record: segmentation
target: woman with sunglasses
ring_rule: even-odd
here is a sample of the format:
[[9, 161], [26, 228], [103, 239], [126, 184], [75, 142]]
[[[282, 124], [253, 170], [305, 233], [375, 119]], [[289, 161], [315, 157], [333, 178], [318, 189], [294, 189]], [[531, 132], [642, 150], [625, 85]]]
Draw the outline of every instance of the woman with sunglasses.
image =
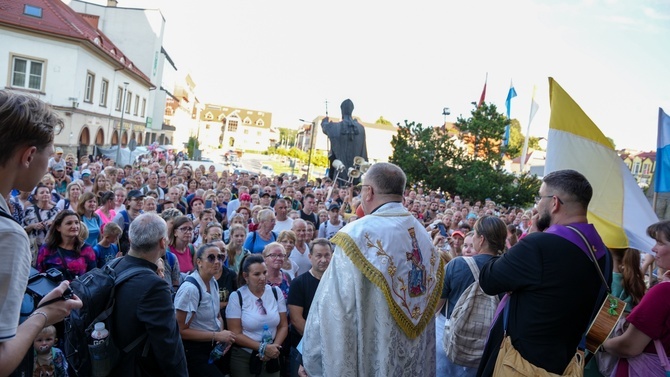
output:
[[219, 310], [219, 289], [215, 276], [219, 274], [226, 256], [215, 244], [208, 243], [203, 245], [197, 250], [195, 258], [196, 270], [188, 276], [177, 292], [174, 302], [177, 320], [185, 351], [189, 375], [194, 376], [224, 376], [224, 367], [221, 359], [214, 363], [209, 363], [210, 355], [217, 344], [224, 343], [224, 354], [235, 341], [235, 333], [223, 329], [223, 323]]
[[[279, 377], [279, 365], [278, 360], [281, 350], [281, 345], [288, 333], [287, 309], [284, 297], [280, 290], [267, 284], [267, 269], [263, 256], [256, 254], [249, 254], [242, 259], [238, 280], [239, 289], [230, 295], [229, 303], [226, 309], [226, 315], [229, 329], [236, 334], [236, 345], [231, 352], [231, 376], [236, 377], [260, 375], [266, 377]], [[271, 339], [264, 339], [263, 333], [265, 328], [269, 329]]]

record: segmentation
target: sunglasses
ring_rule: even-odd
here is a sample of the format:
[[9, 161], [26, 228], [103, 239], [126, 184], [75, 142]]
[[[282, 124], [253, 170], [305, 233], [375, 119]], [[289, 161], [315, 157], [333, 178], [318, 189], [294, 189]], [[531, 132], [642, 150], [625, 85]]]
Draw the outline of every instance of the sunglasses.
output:
[[222, 262], [225, 260], [225, 256], [224, 254], [220, 254], [216, 255], [211, 254], [206, 257], [207, 261], [211, 263], [214, 263], [216, 259], [217, 259]]

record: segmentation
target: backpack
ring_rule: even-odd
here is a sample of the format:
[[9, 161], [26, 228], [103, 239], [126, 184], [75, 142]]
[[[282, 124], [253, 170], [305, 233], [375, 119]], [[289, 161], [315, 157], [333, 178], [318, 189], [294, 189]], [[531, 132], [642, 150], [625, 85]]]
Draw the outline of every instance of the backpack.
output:
[[[234, 291], [237, 293], [240, 307], [240, 310], [242, 310], [243, 304], [243, 300], [241, 294], [240, 295], [239, 291]], [[274, 296], [277, 302], [278, 302], [278, 295], [275, 289], [274, 288], [276, 287], [271, 286], [271, 289]]]
[[[199, 308], [202, 298], [202, 290], [199, 284], [195, 278], [193, 276], [189, 275], [184, 280], [184, 282], [187, 282], [194, 285], [198, 288], [198, 292], [199, 296], [198, 303], [197, 307]], [[215, 279], [217, 293], [219, 289], [218, 285], [218, 281], [217, 283]]]
[[474, 277], [474, 281], [460, 296], [450, 317], [450, 329], [445, 329], [443, 340], [443, 346], [447, 356], [452, 363], [472, 368], [476, 368], [481, 360], [491, 324], [499, 301], [498, 295], [490, 296], [484, 293], [479, 284], [479, 270], [475, 261], [472, 257], [463, 257]]
[[[112, 318], [115, 301], [115, 289], [129, 279], [142, 273], [148, 268], [137, 266], [131, 267], [117, 275], [114, 270], [122, 258], [117, 258], [101, 268], [96, 268], [73, 280], [70, 285], [71, 289], [83, 302], [83, 308], [71, 312], [70, 316], [65, 319], [64, 350], [68, 362], [78, 376], [107, 376], [116, 365], [122, 352], [127, 353], [131, 351], [147, 337], [147, 332], [141, 335], [122, 350], [114, 345], [113, 338], [114, 329]], [[103, 322], [110, 334], [102, 344], [94, 346], [89, 346], [89, 341], [96, 322]], [[105, 367], [101, 368], [96, 362], [101, 354], [107, 358]], [[144, 354], [148, 352], [148, 341], [145, 345]]]

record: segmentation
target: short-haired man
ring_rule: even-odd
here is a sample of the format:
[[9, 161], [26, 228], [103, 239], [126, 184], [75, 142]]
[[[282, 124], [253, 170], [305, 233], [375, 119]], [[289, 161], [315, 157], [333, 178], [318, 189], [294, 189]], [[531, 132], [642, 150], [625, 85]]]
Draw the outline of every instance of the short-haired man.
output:
[[312, 241], [309, 246], [309, 257], [311, 264], [311, 268], [307, 273], [303, 274], [292, 280], [287, 303], [289, 312], [290, 324], [289, 332], [291, 349], [290, 352], [290, 366], [291, 376], [297, 376], [298, 368], [302, 363], [301, 354], [296, 350], [303, 334], [307, 316], [308, 316], [312, 301], [321, 279], [329, 264], [332, 257], [332, 246], [329, 241], [323, 238], [317, 238]]
[[281, 198], [276, 200], [274, 207], [276, 218], [275, 227], [274, 225], [273, 231], [278, 234], [282, 231], [287, 230], [291, 230], [293, 225], [294, 220], [288, 217], [288, 202], [284, 199]]
[[[117, 288], [115, 293], [116, 305], [113, 314], [114, 327], [113, 340], [118, 347], [123, 349], [137, 339], [138, 335], [146, 333], [148, 337], [128, 353], [123, 353], [116, 369], [112, 372], [112, 376], [187, 376], [186, 360], [172, 302], [170, 286], [164, 279], [158, 276], [156, 262], [165, 252], [167, 244], [167, 223], [156, 214], [148, 213], [139, 216], [131, 223], [129, 231], [131, 246], [127, 255], [116, 266], [114, 271], [118, 274], [131, 267], [143, 266], [146, 270], [130, 278]], [[148, 355], [142, 356], [146, 344], [148, 342]]]
[[319, 220], [318, 216], [314, 211], [315, 207], [316, 209], [315, 196], [311, 193], [305, 195], [302, 201], [303, 205], [300, 211], [300, 218], [304, 220], [312, 223], [317, 230], [319, 226]]
[[324, 222], [319, 226], [318, 235], [319, 238], [331, 239], [336, 233], [346, 225], [345, 222], [340, 219], [340, 207], [338, 203], [334, 202], [329, 205], [328, 210], [328, 220]]
[[[507, 333], [515, 349], [529, 362], [552, 373], [562, 374], [575, 352], [580, 341], [588, 326], [597, 303], [601, 303], [605, 296], [600, 297], [602, 282], [591, 258], [589, 250], [577, 231], [581, 232], [595, 252], [599, 267], [609, 283], [613, 271], [604, 269], [609, 253], [594, 227], [587, 222], [587, 209], [592, 196], [592, 187], [583, 175], [573, 170], [559, 170], [546, 175], [540, 188], [537, 205], [538, 213], [535, 224], [540, 231], [529, 234], [502, 256], [493, 258], [482, 267], [480, 275], [480, 287], [489, 295], [510, 292]], [[495, 364], [503, 339], [503, 323], [501, 315], [491, 329], [478, 372], [478, 376], [492, 376]]]
[[398, 166], [388, 163], [375, 163], [362, 178], [361, 202], [365, 215], [338, 232], [331, 240], [336, 246], [330, 265], [320, 281], [318, 290], [312, 302], [303, 337], [303, 361], [307, 374], [312, 376], [436, 376], [436, 351], [434, 315], [443, 282], [444, 264], [434, 248], [430, 237], [422, 224], [407, 212], [401, 203], [407, 177]]
[[296, 263], [299, 268], [296, 276], [306, 273], [311, 267], [311, 263], [309, 259], [309, 247], [307, 243], [307, 223], [303, 220], [298, 218], [293, 221], [292, 230], [296, 235], [296, 240], [294, 249], [290, 253], [289, 259]]
[[[59, 300], [36, 310], [19, 326], [19, 319], [23, 298], [27, 285], [30, 271], [31, 257], [29, 239], [22, 227], [11, 216], [6, 200], [13, 188], [23, 191], [31, 191], [47, 171], [48, 162], [53, 150], [54, 132], [63, 127], [63, 122], [50, 107], [41, 101], [29, 95], [0, 90], [0, 138], [3, 144], [3, 151], [0, 155], [0, 223], [0, 293], [0, 376], [10, 375], [33, 345], [34, 340], [44, 327], [62, 321], [71, 311], [82, 307], [82, 302], [76, 297]], [[69, 284], [64, 282], [45, 296], [42, 303], [62, 297]]]

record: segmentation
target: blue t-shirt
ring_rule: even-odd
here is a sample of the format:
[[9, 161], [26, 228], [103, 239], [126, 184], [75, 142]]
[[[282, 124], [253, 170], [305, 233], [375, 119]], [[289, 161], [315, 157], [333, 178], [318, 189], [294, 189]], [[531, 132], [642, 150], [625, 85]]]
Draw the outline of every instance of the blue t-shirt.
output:
[[243, 246], [245, 249], [249, 250], [252, 254], [262, 253], [263, 249], [270, 243], [277, 241], [277, 236], [275, 232], [272, 232], [271, 235], [270, 240], [265, 240], [261, 238], [257, 231], [249, 233]]
[[101, 232], [102, 222], [98, 214], [94, 214], [91, 218], [87, 218], [86, 216], [82, 216], [81, 219], [82, 223], [86, 226], [89, 232], [89, 236], [84, 243], [92, 247], [98, 243], [99, 237]]
[[116, 244], [112, 244], [108, 247], [104, 247], [100, 244], [96, 244], [93, 248], [95, 252], [96, 256], [96, 263], [98, 268], [102, 267], [110, 261], [115, 259], [116, 255], [118, 252], [118, 247]]

